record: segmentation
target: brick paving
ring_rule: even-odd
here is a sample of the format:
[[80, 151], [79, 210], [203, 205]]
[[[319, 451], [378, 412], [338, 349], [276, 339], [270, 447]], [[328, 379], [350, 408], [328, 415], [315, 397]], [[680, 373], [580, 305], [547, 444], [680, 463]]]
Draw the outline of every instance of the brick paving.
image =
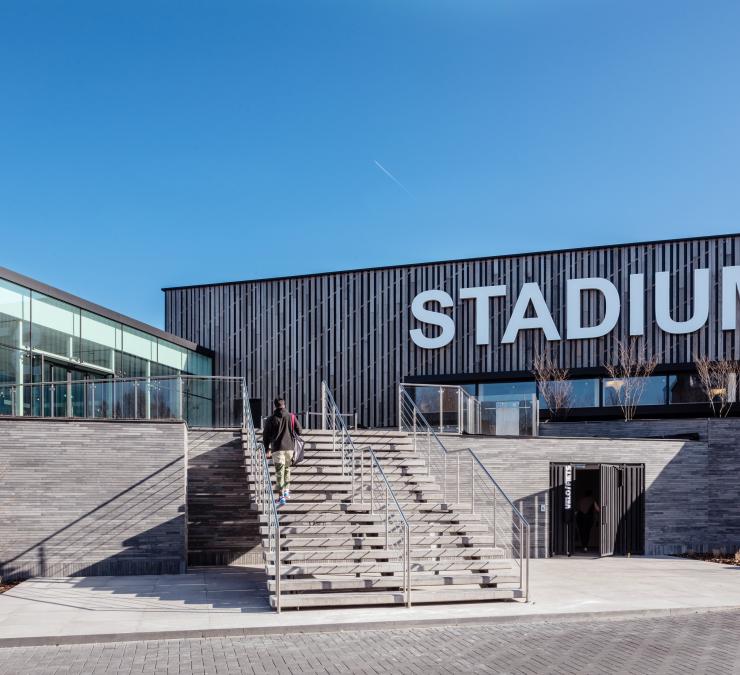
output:
[[527, 624], [499, 624], [298, 634], [279, 636], [231, 637], [0, 649], [0, 674], [5, 675], [41, 675], [117, 673], [217, 674], [228, 673], [302, 675], [312, 673], [342, 673], [427, 675], [431, 673], [563, 673], [672, 673], [740, 673], [740, 612], [715, 612], [697, 615], [624, 620]]

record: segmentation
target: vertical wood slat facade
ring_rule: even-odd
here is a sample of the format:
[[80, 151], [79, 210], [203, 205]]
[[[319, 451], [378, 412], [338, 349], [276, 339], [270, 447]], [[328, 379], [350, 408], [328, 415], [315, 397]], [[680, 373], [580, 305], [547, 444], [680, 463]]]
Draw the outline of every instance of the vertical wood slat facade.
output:
[[[721, 267], [740, 264], [740, 234], [715, 237], [561, 251], [322, 274], [290, 278], [165, 289], [166, 330], [215, 351], [215, 375], [245, 376], [253, 397], [260, 397], [265, 407], [276, 394], [284, 394], [294, 410], [318, 410], [321, 380], [326, 378], [344, 412], [357, 412], [361, 424], [386, 427], [396, 423], [397, 384], [407, 378], [429, 376], [478, 376], [482, 379], [530, 371], [533, 356], [547, 344], [540, 330], [521, 331], [515, 344], [502, 345], [500, 341], [523, 283], [538, 282], [561, 336], [565, 338], [566, 281], [571, 278], [604, 277], [617, 286], [623, 307], [615, 329], [601, 338], [552, 342], [549, 347], [562, 365], [572, 369], [601, 367], [614, 359], [616, 342], [629, 336], [629, 274], [645, 273], [645, 333], [640, 343], [663, 364], [688, 364], [697, 352], [713, 359], [740, 357], [740, 331], [721, 331]], [[687, 335], [669, 335], [658, 328], [654, 318], [654, 279], [656, 272], [671, 271], [671, 316], [678, 322], [692, 317], [693, 269], [710, 268], [710, 318], [702, 329]], [[419, 292], [432, 289], [446, 290], [454, 300], [455, 339], [443, 349], [423, 350], [410, 341], [409, 331], [421, 325], [411, 316], [411, 301]], [[474, 302], [459, 300], [459, 287], [506, 284], [507, 296], [491, 300], [491, 345], [476, 346]], [[583, 294], [582, 311], [583, 326], [597, 324], [604, 314], [604, 299], [592, 290]], [[433, 333], [435, 327], [420, 326]]]

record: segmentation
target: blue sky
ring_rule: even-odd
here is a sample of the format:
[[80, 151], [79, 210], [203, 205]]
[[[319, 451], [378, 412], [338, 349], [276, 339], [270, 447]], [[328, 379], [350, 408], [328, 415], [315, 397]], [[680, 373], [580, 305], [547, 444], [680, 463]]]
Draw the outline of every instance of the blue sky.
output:
[[207, 2], [73, 2], [3, 0], [0, 11], [0, 264], [156, 325], [163, 325], [162, 286], [229, 280], [573, 246], [739, 231], [740, 221], [740, 2], [728, 1], [450, 0]]

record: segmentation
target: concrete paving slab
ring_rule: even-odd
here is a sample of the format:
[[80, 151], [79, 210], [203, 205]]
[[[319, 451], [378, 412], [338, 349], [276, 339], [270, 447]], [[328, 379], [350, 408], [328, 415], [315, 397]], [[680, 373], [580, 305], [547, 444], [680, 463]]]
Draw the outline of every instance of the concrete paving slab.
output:
[[31, 580], [0, 596], [0, 646], [192, 636], [332, 630], [417, 624], [581, 619], [587, 616], [613, 617], [626, 615], [683, 613], [701, 610], [740, 608], [740, 568], [677, 558], [585, 558], [533, 560], [531, 571], [531, 602], [474, 603], [402, 607], [387, 607], [273, 612], [269, 607], [261, 568], [201, 570], [182, 575], [154, 577], [99, 577]]

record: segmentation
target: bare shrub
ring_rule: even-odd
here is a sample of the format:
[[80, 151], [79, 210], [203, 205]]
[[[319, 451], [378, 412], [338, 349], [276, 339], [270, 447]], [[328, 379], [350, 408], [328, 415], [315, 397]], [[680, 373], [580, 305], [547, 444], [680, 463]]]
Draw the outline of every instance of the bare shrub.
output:
[[548, 350], [536, 355], [533, 361], [533, 372], [541, 395], [554, 419], [566, 418], [573, 404], [573, 385], [569, 378], [569, 370], [558, 366], [553, 360]]
[[632, 338], [628, 340], [618, 340], [616, 344], [616, 363], [603, 365], [612, 380], [611, 385], [615, 392], [615, 397], [626, 421], [633, 420], [648, 380], [657, 365], [657, 357], [647, 358], [645, 347], [640, 347], [636, 339]]
[[713, 361], [704, 356], [694, 355], [694, 361], [701, 387], [710, 405], [715, 416], [724, 417], [728, 415], [735, 400], [736, 379], [738, 371], [738, 365], [736, 361], [723, 360]]

